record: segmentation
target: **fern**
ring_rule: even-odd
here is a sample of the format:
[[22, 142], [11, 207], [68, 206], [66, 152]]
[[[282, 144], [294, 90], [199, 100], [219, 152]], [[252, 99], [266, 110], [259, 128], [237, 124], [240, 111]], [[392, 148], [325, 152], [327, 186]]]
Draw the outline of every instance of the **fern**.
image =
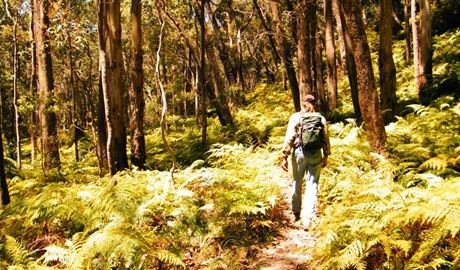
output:
[[27, 266], [31, 264], [34, 260], [31, 253], [20, 244], [17, 240], [10, 236], [6, 235], [3, 237], [4, 241], [4, 248], [8, 257], [10, 258], [13, 264], [23, 266]]

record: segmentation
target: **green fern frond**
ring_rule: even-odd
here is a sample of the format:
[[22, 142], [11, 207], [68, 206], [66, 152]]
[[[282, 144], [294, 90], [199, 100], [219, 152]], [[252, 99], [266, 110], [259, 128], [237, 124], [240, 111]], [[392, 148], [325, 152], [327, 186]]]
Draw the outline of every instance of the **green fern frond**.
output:
[[70, 261], [72, 260], [70, 257], [71, 254], [67, 248], [60, 247], [55, 245], [54, 245], [49, 246], [44, 248], [45, 252], [45, 253], [40, 260], [42, 260], [44, 264], [46, 264], [50, 262], [59, 262], [65, 265], [70, 265]]
[[443, 154], [444, 155], [439, 155], [431, 158], [422, 163], [419, 168], [421, 170], [441, 170], [447, 168], [448, 164], [449, 157], [448, 156]]
[[369, 212], [373, 213], [380, 214], [387, 210], [388, 207], [387, 206], [385, 203], [376, 201], [377, 202], [369, 202], [358, 204], [352, 207], [352, 209], [354, 209], [358, 211], [369, 213]]
[[447, 269], [456, 269], [451, 267], [454, 265], [449, 261], [446, 260], [442, 258], [436, 258], [436, 259], [427, 264], [418, 265], [414, 265], [410, 268], [415, 270], [434, 269]]
[[[341, 260], [344, 264], [345, 268], [347, 268], [351, 266], [355, 267], [359, 266], [359, 268], [361, 264], [358, 265], [355, 263], [360, 262], [360, 258], [363, 254], [366, 248], [360, 240], [356, 240], [351, 243], [345, 247], [341, 253], [342, 253], [341, 258]], [[360, 269], [364, 269], [366, 268], [362, 268]]]
[[34, 259], [31, 253], [25, 248], [14, 238], [8, 235], [4, 235], [4, 248], [7, 256], [12, 260], [13, 264], [18, 265], [26, 266], [30, 264], [34, 261]]
[[240, 203], [234, 205], [232, 205], [228, 214], [230, 215], [234, 214], [238, 214], [251, 215], [249, 214], [255, 215], [260, 213], [261, 214], [265, 214], [267, 207], [261, 207], [259, 203], [259, 205], [248, 205]]
[[154, 252], [154, 256], [159, 260], [164, 263], [166, 263], [175, 266], [185, 266], [181, 258], [177, 255], [169, 251], [165, 250], [158, 250]]

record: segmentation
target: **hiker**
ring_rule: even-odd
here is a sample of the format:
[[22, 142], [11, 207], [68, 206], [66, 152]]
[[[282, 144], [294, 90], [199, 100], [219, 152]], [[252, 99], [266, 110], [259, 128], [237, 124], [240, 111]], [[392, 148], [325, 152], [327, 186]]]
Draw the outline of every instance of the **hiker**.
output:
[[[292, 199], [292, 210], [296, 222], [301, 219], [304, 228], [308, 228], [311, 221], [316, 215], [315, 210], [317, 199], [318, 184], [320, 177], [321, 168], [327, 166], [327, 159], [331, 152], [326, 120], [319, 112], [316, 112], [316, 100], [313, 95], [307, 94], [302, 101], [302, 110], [291, 115], [286, 132], [284, 143], [282, 149], [283, 156], [282, 163], [282, 169], [287, 172], [288, 170], [288, 157], [291, 156], [292, 169], [294, 181]], [[309, 136], [316, 139], [316, 146], [307, 146]], [[302, 186], [306, 174], [304, 201], [302, 210]], [[310, 128], [308, 123], [312, 119], [317, 122], [316, 127]], [[316, 135], [303, 133], [311, 129], [317, 131]], [[306, 137], [301, 135], [306, 134]]]

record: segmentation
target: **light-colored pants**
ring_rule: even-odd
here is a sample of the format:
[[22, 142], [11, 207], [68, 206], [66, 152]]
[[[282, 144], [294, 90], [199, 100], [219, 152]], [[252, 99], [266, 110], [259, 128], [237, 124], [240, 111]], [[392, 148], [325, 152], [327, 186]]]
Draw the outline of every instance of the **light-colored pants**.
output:
[[[319, 182], [322, 164], [322, 154], [321, 149], [304, 153], [301, 147], [295, 149], [292, 156], [292, 165], [294, 182], [293, 186], [292, 203], [292, 211], [295, 213], [302, 213], [301, 215], [302, 219], [310, 219], [314, 218], [316, 214], [315, 211], [317, 200], [318, 184]], [[302, 188], [305, 177], [305, 193], [302, 201]]]

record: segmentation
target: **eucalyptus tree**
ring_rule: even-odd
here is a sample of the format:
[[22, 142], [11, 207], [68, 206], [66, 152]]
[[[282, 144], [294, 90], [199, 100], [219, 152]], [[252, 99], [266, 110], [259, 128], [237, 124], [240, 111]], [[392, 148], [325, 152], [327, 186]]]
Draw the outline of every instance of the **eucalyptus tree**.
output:
[[379, 68], [380, 96], [381, 107], [385, 123], [388, 123], [394, 120], [397, 113], [396, 78], [396, 70], [393, 58], [393, 52], [392, 48], [393, 44], [392, 29], [392, 17], [393, 9], [392, 0], [379, 0]]
[[13, 91], [13, 96], [14, 118], [14, 126], [16, 141], [16, 160], [18, 169], [21, 169], [21, 143], [20, 128], [19, 124], [20, 120], [19, 115], [19, 106], [18, 101], [19, 97], [18, 86], [19, 66], [18, 61], [19, 61], [18, 42], [18, 36], [17, 32], [18, 28], [18, 15], [19, 11], [14, 12], [15, 16], [13, 16], [7, 0], [4, 0], [5, 10], [7, 15], [13, 23], [12, 28], [12, 36], [13, 50], [12, 54], [13, 70], [13, 83], [12, 87]]
[[142, 2], [139, 0], [131, 0], [131, 60], [130, 79], [131, 83], [129, 89], [130, 111], [130, 122], [129, 120], [130, 130], [131, 160], [132, 164], [142, 169], [145, 167], [146, 155], [144, 131], [144, 112], [145, 108], [144, 91], [143, 53], [142, 44], [143, 46], [142, 21]]
[[334, 33], [333, 24], [333, 19], [332, 0], [324, 0], [324, 6], [325, 34], [325, 44], [326, 58], [327, 80], [327, 91], [328, 101], [327, 99], [328, 109], [332, 111], [337, 108], [338, 104], [337, 76], [336, 55], [336, 50]]
[[298, 31], [295, 33], [297, 44], [297, 71], [300, 95], [301, 97], [307, 94], [313, 94], [317, 96], [316, 89], [314, 82], [313, 65], [314, 67], [314, 54], [315, 42], [316, 22], [315, 9], [313, 1], [298, 1], [296, 8], [294, 23], [298, 23], [295, 28]]
[[363, 113], [364, 124], [371, 150], [372, 151], [383, 156], [387, 156], [387, 143], [384, 123], [376, 88], [375, 78], [374, 75], [370, 50], [364, 26], [362, 15], [362, 8], [359, 0], [342, 0], [344, 15], [350, 36], [353, 42], [354, 55], [357, 69], [359, 105]]
[[60, 162], [57, 127], [57, 118], [55, 108], [54, 83], [52, 57], [51, 54], [50, 33], [49, 29], [50, 25], [49, 13], [50, 3], [48, 0], [34, 0], [33, 4], [34, 12], [34, 33], [36, 45], [37, 67], [38, 82], [39, 112], [42, 152], [42, 164], [45, 172], [60, 167]]
[[[276, 27], [275, 31], [276, 35], [277, 47], [279, 48], [280, 54], [288, 79], [294, 105], [296, 111], [299, 111], [301, 109], [300, 104], [300, 97], [301, 95], [299, 85], [297, 78], [297, 72], [294, 65], [294, 48], [295, 44], [288, 40], [288, 30], [286, 30], [285, 25], [283, 21], [279, 3], [275, 1], [270, 1], [270, 7]], [[293, 26], [291, 23], [291, 27]]]
[[[0, 206], [2, 206], [6, 205], [10, 203], [10, 196], [6, 179], [5, 168], [4, 156], [3, 139], [2, 125], [0, 124]], [[0, 112], [0, 123], [1, 123], [3, 118], [2, 117]], [[0, 109], [2, 104], [3, 103], [1, 99], [0, 100]]]
[[345, 19], [342, 4], [342, 2], [338, 0], [332, 0], [333, 10], [334, 16], [336, 20], [338, 37], [339, 37], [340, 50], [343, 61], [343, 65], [345, 66], [350, 88], [351, 95], [355, 118], [360, 122], [362, 117], [361, 110], [359, 104], [358, 91], [358, 87], [357, 70], [354, 55], [353, 42], [348, 29], [349, 28]]
[[98, 8], [98, 17], [99, 43], [100, 91], [102, 94], [103, 106], [98, 109], [103, 110], [106, 121], [99, 126], [99, 131], [105, 130], [107, 135], [106, 142], [100, 142], [101, 144], [105, 143], [107, 155], [107, 167], [110, 174], [113, 175], [127, 168], [128, 164], [126, 149], [127, 142], [124, 116], [122, 72], [123, 64], [121, 40], [121, 21], [120, 0], [106, 1], [102, 0], [98, 0], [97, 4]]
[[419, 97], [422, 99], [426, 98], [425, 96], [429, 97], [429, 93], [426, 93], [433, 79], [433, 69], [432, 56], [433, 52], [432, 49], [432, 45], [431, 6], [431, 0], [420, 0], [420, 48], [419, 73], [420, 77], [417, 88], [419, 93]]

